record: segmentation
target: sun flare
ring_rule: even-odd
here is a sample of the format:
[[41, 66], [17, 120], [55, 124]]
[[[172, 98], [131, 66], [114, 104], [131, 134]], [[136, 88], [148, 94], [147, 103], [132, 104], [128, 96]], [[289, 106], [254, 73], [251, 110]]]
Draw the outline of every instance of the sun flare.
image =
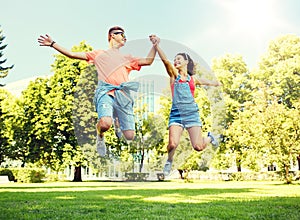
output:
[[254, 35], [259, 35], [269, 30], [273, 26], [274, 20], [276, 17], [276, 1], [272, 0], [266, 0], [262, 1], [258, 0], [232, 0], [234, 1], [229, 1], [224, 4], [229, 13], [230, 22], [233, 28], [237, 31], [244, 32], [242, 33]]

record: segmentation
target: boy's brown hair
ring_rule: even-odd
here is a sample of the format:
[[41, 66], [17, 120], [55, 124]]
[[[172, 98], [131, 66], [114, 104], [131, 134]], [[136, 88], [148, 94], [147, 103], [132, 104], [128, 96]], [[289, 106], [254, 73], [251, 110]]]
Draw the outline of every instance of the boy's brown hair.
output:
[[113, 26], [115, 27], [111, 27], [108, 32], [108, 41], [109, 43], [111, 39], [111, 35], [113, 31], [120, 30], [123, 32], [124, 32], [124, 29], [118, 26]]

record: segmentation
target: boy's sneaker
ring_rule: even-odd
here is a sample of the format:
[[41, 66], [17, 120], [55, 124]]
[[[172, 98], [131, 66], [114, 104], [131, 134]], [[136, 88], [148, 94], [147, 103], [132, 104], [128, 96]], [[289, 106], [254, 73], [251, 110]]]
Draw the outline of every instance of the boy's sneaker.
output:
[[118, 136], [116, 137], [120, 139], [121, 138], [123, 134], [120, 128], [120, 126], [118, 118], [115, 118], [114, 121], [114, 125], [115, 135]]
[[165, 176], [168, 176], [170, 174], [172, 165], [172, 162], [167, 160], [164, 166], [163, 172]]
[[214, 135], [210, 132], [208, 132], [208, 137], [212, 138], [211, 139], [211, 143], [215, 149], [219, 147], [219, 145], [218, 141]]
[[106, 146], [105, 141], [103, 136], [102, 138], [98, 135], [100, 134], [97, 134], [96, 143], [97, 151], [101, 157], [104, 157], [106, 154]]

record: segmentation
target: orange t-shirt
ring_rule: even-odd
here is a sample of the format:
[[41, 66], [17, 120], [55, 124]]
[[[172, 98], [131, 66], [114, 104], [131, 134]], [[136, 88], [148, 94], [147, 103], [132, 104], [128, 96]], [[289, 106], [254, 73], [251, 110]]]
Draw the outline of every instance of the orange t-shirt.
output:
[[138, 65], [138, 58], [135, 58], [130, 55], [124, 55], [120, 53], [118, 49], [111, 49], [107, 50], [96, 50], [89, 52], [85, 52], [88, 59], [87, 61], [95, 65], [98, 73], [98, 79], [114, 85], [120, 85], [121, 83], [129, 81], [129, 74], [131, 70], [140, 70], [141, 66]]

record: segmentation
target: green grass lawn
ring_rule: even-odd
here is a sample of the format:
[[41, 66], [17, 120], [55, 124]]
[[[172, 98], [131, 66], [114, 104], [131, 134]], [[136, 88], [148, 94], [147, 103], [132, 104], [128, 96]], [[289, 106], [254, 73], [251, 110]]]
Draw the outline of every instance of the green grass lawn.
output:
[[250, 219], [263, 219], [300, 220], [300, 184], [286, 185], [281, 182], [214, 182], [195, 181], [191, 183], [187, 183], [179, 181], [149, 182], [86, 182], [78, 183], [68, 182], [56, 183], [22, 184], [15, 183], [5, 184], [0, 184], [0, 219], [81, 219], [152, 219]]

